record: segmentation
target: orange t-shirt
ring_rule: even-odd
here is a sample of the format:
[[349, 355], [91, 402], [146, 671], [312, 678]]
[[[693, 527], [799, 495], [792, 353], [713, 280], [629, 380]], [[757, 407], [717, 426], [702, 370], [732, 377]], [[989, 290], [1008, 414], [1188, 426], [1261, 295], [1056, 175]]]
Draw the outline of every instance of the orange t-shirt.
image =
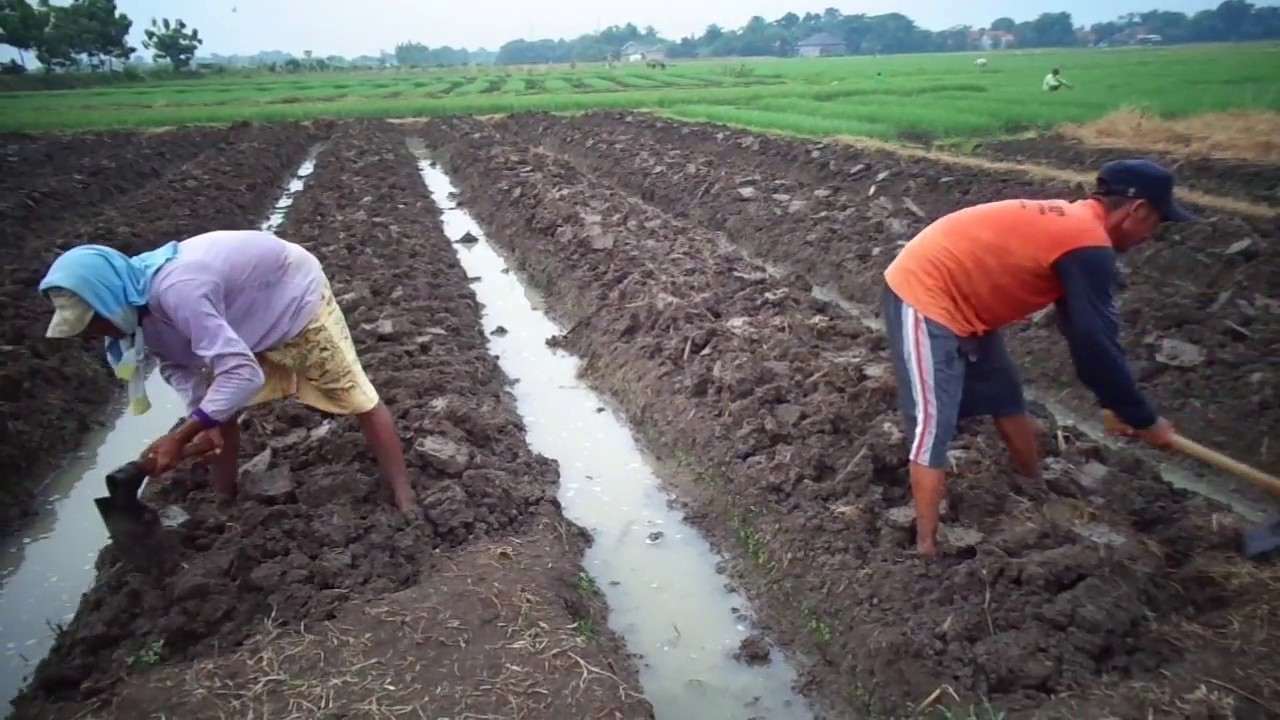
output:
[[973, 206], [942, 217], [924, 229], [906, 245], [883, 274], [890, 288], [917, 311], [961, 336], [985, 334], [1027, 317], [1059, 299], [1065, 292], [1052, 266], [1063, 255], [1078, 248], [1112, 246], [1104, 225], [1105, 211], [1099, 201], [1009, 200]]

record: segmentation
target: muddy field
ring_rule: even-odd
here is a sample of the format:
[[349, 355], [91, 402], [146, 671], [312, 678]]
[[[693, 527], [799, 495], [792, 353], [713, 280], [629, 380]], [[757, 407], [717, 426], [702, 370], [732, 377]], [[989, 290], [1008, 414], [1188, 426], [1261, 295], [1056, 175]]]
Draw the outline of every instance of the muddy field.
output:
[[1280, 166], [1234, 160], [1156, 153], [1134, 149], [1094, 147], [1055, 135], [1040, 138], [986, 142], [977, 148], [978, 154], [999, 159], [1050, 165], [1083, 170], [1094, 170], [1106, 161], [1122, 157], [1141, 157], [1163, 164], [1178, 173], [1179, 182], [1205, 192], [1232, 196], [1280, 207]]
[[[648, 718], [653, 713], [639, 692], [634, 664], [605, 624], [605, 607], [594, 585], [582, 582], [578, 560], [589, 538], [562, 518], [555, 496], [556, 464], [529, 451], [503, 375], [487, 350], [475, 298], [438, 224], [437, 213], [399, 133], [386, 124], [351, 124], [334, 130], [280, 234], [311, 249], [325, 264], [365, 366], [398, 423], [425, 520], [412, 523], [392, 511], [354, 419], [333, 420], [294, 403], [279, 403], [246, 413], [243, 455], [258, 462], [242, 476], [243, 498], [230, 508], [214, 502], [199, 467], [177, 473], [151, 500], [183, 508], [191, 518], [165, 538], [165, 551], [147, 573], [122, 563], [112, 546], [99, 556], [97, 582], [16, 705], [16, 717], [155, 717], [165, 712], [193, 718], [298, 716], [399, 717], [407, 707], [438, 717], [507, 717], [577, 717]], [[187, 189], [206, 208], [242, 199], [236, 192]], [[170, 224], [157, 209], [146, 216]]]
[[97, 422], [114, 389], [99, 354], [67, 342], [51, 342], [43, 338], [51, 307], [34, 290], [58, 250], [86, 242], [108, 244], [128, 252], [141, 252], [173, 239], [221, 228], [255, 226], [264, 219], [284, 182], [322, 132], [319, 128], [285, 125], [272, 127], [243, 127], [81, 137], [7, 136], [3, 142], [7, 172], [0, 173], [5, 189], [0, 215], [5, 261], [0, 277], [0, 329], [6, 361], [0, 374], [0, 475], [6, 478], [0, 497], [0, 533], [6, 533], [30, 511], [34, 492], [58, 459], [75, 448], [85, 433]]
[[[875, 312], [882, 286], [882, 272], [902, 245], [934, 218], [969, 204], [1015, 197], [1082, 197], [1085, 189], [1008, 174], [975, 175], [973, 170], [829, 143], [803, 142], [750, 134], [716, 126], [675, 123], [640, 114], [592, 113], [574, 118], [520, 115], [504, 129], [562, 156], [593, 177], [699, 227], [718, 232], [765, 261], [792, 269]], [[1126, 257], [1126, 284], [1119, 299], [1126, 344], [1135, 369], [1157, 408], [1190, 437], [1273, 471], [1280, 470], [1280, 452], [1270, 439], [1280, 422], [1280, 260], [1271, 247], [1280, 233], [1280, 219], [1237, 216], [1201, 208], [1207, 223], [1162, 230], [1160, 238]], [[1025, 378], [1034, 389], [1083, 415], [1097, 416], [1094, 400], [1063, 367], [1070, 362], [1050, 316], [1010, 330], [1010, 335]], [[1171, 358], [1170, 347], [1190, 345], [1190, 354]]]
[[[569, 331], [561, 343], [584, 358], [583, 376], [614, 398], [676, 473], [694, 482], [685, 497], [692, 518], [735, 559], [734, 573], [753, 589], [775, 640], [807, 659], [806, 690], [839, 717], [900, 717], [929, 702], [950, 705], [964, 717], [1154, 717], [1267, 717], [1280, 708], [1277, 569], [1243, 562], [1233, 554], [1235, 519], [1212, 502], [1169, 487], [1151, 467], [1045, 418], [1046, 478], [1036, 484], [1015, 477], [988, 428], [970, 426], [955, 445], [943, 561], [927, 564], [914, 557], [905, 456], [883, 337], [840, 309], [813, 298], [808, 276], [768, 273], [739, 249], [782, 262], [863, 302], [879, 293], [874, 279], [900, 241], [946, 206], [1033, 190], [1017, 178], [979, 178], [821, 144], [786, 143], [715, 128], [678, 125], [640, 116], [594, 114], [570, 120], [534, 114], [500, 120], [435, 120], [422, 131], [463, 192], [461, 199], [531, 280]], [[1211, 364], [1149, 383], [1167, 405], [1175, 388], [1213, 412], [1221, 433], [1255, 449], [1276, 419], [1275, 387], [1227, 385], [1223, 355], [1257, 372], [1272, 372], [1275, 353], [1256, 348], [1225, 354], [1212, 321], [1170, 318], [1181, 306], [1154, 283], [1186, 259], [1205, 256], [1230, 269], [1236, 291], [1273, 292], [1275, 279], [1262, 260], [1222, 254], [1212, 233], [1200, 228], [1171, 239], [1135, 265], [1125, 307], [1132, 324], [1214, 344]], [[1029, 375], [1063, 383], [1053, 350], [1033, 350], [1042, 329], [1028, 329], [1019, 340]], [[1134, 307], [1139, 292], [1162, 301], [1151, 311]], [[1249, 325], [1258, 334], [1276, 331], [1269, 320]], [[1230, 227], [1271, 229], [1225, 218]]]
[[[243, 497], [230, 507], [213, 501], [201, 466], [179, 471], [150, 500], [183, 509], [190, 518], [166, 534], [150, 567], [128, 566], [111, 546], [98, 557], [98, 580], [16, 704], [15, 718], [356, 717], [651, 718], [635, 668], [580, 557], [591, 538], [560, 513], [557, 465], [530, 450], [505, 377], [487, 348], [478, 305], [404, 140], [419, 136], [453, 176], [468, 207], [569, 331], [554, 341], [583, 358], [582, 375], [619, 405], [659, 459], [688, 516], [727, 554], [729, 574], [752, 595], [764, 630], [802, 667], [802, 689], [829, 718], [917, 717], [927, 705], [946, 706], [956, 718], [1144, 717], [1257, 718], [1280, 716], [1280, 569], [1234, 555], [1239, 519], [1211, 501], [1171, 487], [1134, 454], [1105, 448], [1042, 410], [1046, 476], [1036, 483], [1016, 478], [990, 428], [970, 423], [955, 444], [941, 561], [915, 558], [905, 453], [884, 337], [871, 326], [881, 273], [898, 247], [930, 219], [964, 204], [1003, 197], [1081, 194], [1082, 190], [830, 144], [789, 141], [633, 114], [594, 113], [570, 119], [535, 113], [494, 120], [446, 119], [415, 128], [378, 123], [256, 127], [103, 137], [0, 138], [6, 161], [36, 165], [25, 177], [5, 176], [8, 250], [0, 323], [14, 357], [0, 383], [0, 471], [29, 478], [78, 442], [112, 391], [97, 350], [41, 341], [47, 311], [33, 289], [57, 249], [90, 239], [133, 252], [211, 228], [256, 226], [308, 149], [324, 141], [315, 169], [279, 231], [323, 260], [366, 368], [397, 421], [425, 519], [415, 523], [393, 513], [354, 419], [335, 420], [288, 402], [255, 409], [245, 415]], [[1123, 309], [1135, 362], [1157, 402], [1188, 434], [1276, 470], [1280, 463], [1266, 443], [1280, 416], [1280, 280], [1269, 252], [1278, 221], [1208, 212], [1210, 223], [1171, 232], [1129, 260]], [[1093, 407], [1063, 372], [1061, 341], [1041, 322], [1011, 332], [1029, 384], [1071, 407]], [[1166, 349], [1174, 339], [1201, 351], [1191, 363], [1170, 363]], [[844, 308], [813, 296], [815, 283], [849, 299]], [[32, 485], [10, 484], [11, 507], [22, 509]]]

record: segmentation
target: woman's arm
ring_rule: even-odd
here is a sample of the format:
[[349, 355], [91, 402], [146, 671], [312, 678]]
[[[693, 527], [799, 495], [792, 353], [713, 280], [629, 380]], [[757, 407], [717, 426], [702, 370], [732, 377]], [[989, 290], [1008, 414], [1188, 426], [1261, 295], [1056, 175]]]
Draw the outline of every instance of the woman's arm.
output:
[[207, 391], [190, 417], [202, 428], [212, 428], [230, 419], [253, 399], [264, 386], [264, 374], [251, 349], [227, 322], [224, 315], [221, 287], [196, 281], [188, 281], [171, 286], [168, 291], [181, 300], [166, 304], [172, 324], [189, 338], [193, 352], [204, 361], [212, 376]]
[[159, 367], [162, 378], [181, 396], [186, 406], [186, 412], [191, 413], [198, 408], [207, 390], [203, 369], [190, 367], [172, 362], [162, 362]]

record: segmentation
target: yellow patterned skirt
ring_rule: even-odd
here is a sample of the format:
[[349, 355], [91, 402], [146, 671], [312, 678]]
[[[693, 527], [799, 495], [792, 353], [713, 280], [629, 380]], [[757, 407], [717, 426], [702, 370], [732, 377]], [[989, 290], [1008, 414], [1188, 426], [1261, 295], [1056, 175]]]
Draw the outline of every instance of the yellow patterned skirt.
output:
[[320, 309], [299, 335], [277, 348], [255, 354], [265, 375], [265, 385], [249, 405], [253, 405], [292, 396], [312, 408], [335, 415], [356, 415], [366, 413], [378, 405], [380, 399], [360, 363], [346, 321], [330, 287], [326, 285]]

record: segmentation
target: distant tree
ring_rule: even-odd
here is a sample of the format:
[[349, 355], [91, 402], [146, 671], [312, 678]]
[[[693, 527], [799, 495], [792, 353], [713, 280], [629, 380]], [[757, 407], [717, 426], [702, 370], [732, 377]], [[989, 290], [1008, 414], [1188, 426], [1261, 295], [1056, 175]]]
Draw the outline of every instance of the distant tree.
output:
[[137, 49], [128, 44], [127, 37], [133, 22], [127, 15], [118, 12], [115, 0], [74, 0], [66, 9], [76, 25], [78, 45], [72, 48], [89, 57], [91, 67], [97, 68], [105, 62], [110, 67], [112, 60], [127, 61]]
[[990, 26], [990, 29], [995, 31], [1007, 33], [1013, 33], [1018, 24], [1011, 18], [1007, 17], [1001, 17], [993, 21]]
[[1116, 21], [1107, 21], [1109, 22], [1095, 23], [1089, 29], [1095, 41], [1106, 41], [1116, 36], [1125, 29], [1125, 25]]
[[789, 12], [772, 23], [789, 31], [792, 30], [800, 24], [801, 19], [795, 12]]
[[[902, 53], [974, 50], [981, 33], [962, 25], [935, 32], [920, 27], [903, 13], [847, 14], [831, 6], [819, 12], [787, 12], [771, 22], [755, 15], [735, 29], [709, 24], [701, 34], [665, 41], [653, 26], [615, 25], [573, 38], [513, 39], [496, 51], [427, 46], [410, 40], [397, 45], [393, 54], [383, 51], [348, 62], [332, 55], [321, 60], [306, 50], [304, 62], [283, 54], [262, 57], [259, 62], [274, 62], [288, 70], [347, 66], [384, 67], [391, 62], [410, 68], [478, 64], [531, 64], [597, 62], [618, 57], [622, 48], [633, 41], [644, 47], [663, 47], [670, 58], [773, 55], [791, 56], [799, 42], [819, 32], [839, 36], [850, 53]], [[1051, 12], [1020, 22], [1008, 17], [995, 18], [988, 30], [1012, 34], [1021, 47], [1066, 47], [1102, 41], [1131, 42], [1140, 34], [1160, 35], [1166, 42], [1213, 42], [1280, 38], [1280, 7], [1256, 5], [1248, 0], [1224, 0], [1216, 8], [1192, 14], [1161, 10], [1127, 13], [1112, 21], [1096, 23], [1088, 28], [1075, 27], [1069, 12]], [[129, 56], [133, 50], [124, 41], [131, 23], [115, 9], [117, 0], [69, 0], [69, 5], [51, 5], [51, 0], [0, 0], [0, 40], [23, 50], [34, 50], [38, 59], [49, 68], [75, 67], [86, 57], [91, 66]], [[189, 67], [200, 40], [194, 29], [153, 21], [144, 46], [179, 68]]]
[[43, 17], [27, 0], [0, 0], [0, 43], [9, 45], [18, 50], [21, 66], [26, 67], [25, 51], [33, 51], [40, 42], [47, 24], [47, 17]]
[[1234, 40], [1239, 40], [1247, 37], [1246, 28], [1255, 9], [1254, 5], [1246, 0], [1225, 0], [1215, 9], [1221, 31], [1227, 36], [1221, 39]]
[[158, 21], [153, 17], [150, 27], [144, 31], [143, 47], [153, 52], [153, 60], [167, 60], [175, 70], [187, 69], [191, 64], [197, 50], [203, 43], [196, 28], [188, 28], [184, 21], [179, 18], [171, 22], [167, 17]]
[[73, 11], [67, 6], [53, 6], [46, 0], [41, 0], [36, 10], [38, 18], [37, 22], [42, 29], [35, 40], [35, 50], [36, 58], [47, 72], [73, 67], [79, 64], [78, 54], [83, 46], [82, 29]]
[[940, 45], [939, 49], [946, 51], [962, 51], [969, 48], [970, 38], [972, 27], [965, 25], [959, 25], [940, 32], [937, 39]]
[[1062, 47], [1073, 46], [1078, 42], [1070, 12], [1058, 12], [1056, 13], [1043, 13], [1033, 21], [1020, 23], [1015, 27], [1014, 34], [1018, 45], [1022, 47]]

